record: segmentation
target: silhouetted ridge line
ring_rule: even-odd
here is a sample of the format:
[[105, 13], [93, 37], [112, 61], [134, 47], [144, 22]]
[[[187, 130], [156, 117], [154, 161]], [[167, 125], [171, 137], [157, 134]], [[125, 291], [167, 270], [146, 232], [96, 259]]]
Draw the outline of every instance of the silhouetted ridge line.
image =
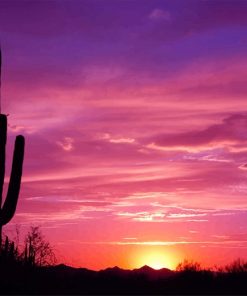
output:
[[141, 268], [135, 269], [133, 270], [136, 271], [150, 272], [157, 271], [151, 267], [147, 265], [142, 266]]

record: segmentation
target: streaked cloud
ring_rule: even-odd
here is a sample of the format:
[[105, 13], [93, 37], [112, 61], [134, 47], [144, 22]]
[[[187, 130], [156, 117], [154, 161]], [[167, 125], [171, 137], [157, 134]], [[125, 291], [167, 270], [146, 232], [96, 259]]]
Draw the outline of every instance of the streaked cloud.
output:
[[155, 9], [150, 13], [149, 18], [153, 20], [162, 20], [169, 21], [171, 20], [171, 16], [170, 12], [165, 10], [156, 8], [157, 9]]
[[[245, 229], [247, 216], [246, 186], [247, 132], [247, 86], [247, 61], [246, 56], [247, 4], [243, 1], [199, 1], [185, 2], [149, 0], [135, 1], [49, 1], [14, 1], [0, 1], [0, 30], [3, 55], [2, 112], [9, 114], [6, 177], [8, 183], [15, 136], [20, 133], [26, 137], [26, 147], [22, 188], [16, 215], [6, 230], [17, 223], [27, 227], [32, 223], [40, 223], [51, 241], [58, 242], [63, 253], [74, 258], [73, 264], [91, 268], [90, 262], [94, 261], [97, 268], [114, 260], [108, 255], [117, 253], [123, 246], [126, 254], [138, 246], [170, 248], [184, 255], [193, 254], [198, 259], [220, 261], [231, 256], [246, 255]], [[89, 252], [95, 242], [94, 251], [95, 257]], [[107, 244], [102, 249], [97, 243]], [[86, 247], [86, 241], [92, 244]]]

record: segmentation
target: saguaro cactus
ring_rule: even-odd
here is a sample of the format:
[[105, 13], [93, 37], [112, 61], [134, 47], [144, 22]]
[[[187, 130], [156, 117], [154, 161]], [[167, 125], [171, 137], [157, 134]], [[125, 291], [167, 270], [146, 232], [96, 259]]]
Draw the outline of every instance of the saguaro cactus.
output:
[[[0, 114], [0, 253], [2, 246], [2, 227], [10, 221], [14, 215], [16, 208], [17, 203], [20, 189], [22, 170], [24, 155], [25, 138], [20, 134], [16, 137], [13, 158], [11, 174], [6, 198], [2, 206], [3, 199], [2, 197], [3, 193], [3, 189], [5, 173], [6, 144], [7, 138], [7, 116], [3, 114]], [[1, 89], [1, 72], [2, 60], [1, 47], [0, 49], [0, 91]]]
[[19, 195], [22, 173], [24, 154], [25, 139], [21, 134], [16, 137], [13, 158], [11, 174], [7, 194], [6, 198], [2, 206], [3, 197], [2, 199], [5, 171], [6, 144], [7, 136], [7, 116], [0, 113], [0, 246], [2, 246], [2, 227], [10, 221], [14, 215], [16, 208]]

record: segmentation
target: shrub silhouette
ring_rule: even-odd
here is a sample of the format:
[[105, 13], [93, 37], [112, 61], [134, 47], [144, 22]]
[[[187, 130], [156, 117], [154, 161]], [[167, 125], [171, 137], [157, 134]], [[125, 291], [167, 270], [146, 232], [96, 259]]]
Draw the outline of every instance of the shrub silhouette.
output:
[[1, 259], [1, 263], [4, 265], [8, 265], [12, 264], [17, 263], [19, 259], [18, 256], [18, 250], [16, 246], [15, 248], [15, 244], [14, 241], [10, 241], [7, 235], [5, 238], [4, 246], [3, 244], [2, 248]]
[[179, 263], [177, 267], [176, 268], [177, 271], [184, 272], [196, 272], [201, 271], [201, 267], [200, 263], [192, 261], [186, 260], [182, 261], [184, 262]]
[[242, 260], [239, 258], [235, 260], [231, 263], [225, 267], [225, 271], [229, 273], [236, 274], [242, 273], [246, 273], [247, 271], [247, 262]]

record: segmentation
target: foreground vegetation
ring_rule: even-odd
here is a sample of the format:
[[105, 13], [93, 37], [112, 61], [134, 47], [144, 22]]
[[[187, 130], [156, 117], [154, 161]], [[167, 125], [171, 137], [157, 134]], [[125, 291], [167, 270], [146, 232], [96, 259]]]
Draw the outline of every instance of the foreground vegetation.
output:
[[15, 243], [6, 238], [1, 250], [0, 275], [1, 282], [0, 289], [0, 294], [164, 294], [247, 294], [247, 262], [239, 259], [228, 265], [222, 268], [203, 269], [198, 262], [186, 261], [179, 264], [176, 271], [172, 271], [167, 269], [155, 270], [146, 266], [140, 269], [132, 270], [123, 270], [117, 267], [111, 268], [97, 272], [83, 268], [74, 268], [63, 265], [55, 265], [55, 260], [53, 250], [47, 241], [46, 242], [39, 228], [33, 227], [27, 234], [23, 248], [19, 250]]

